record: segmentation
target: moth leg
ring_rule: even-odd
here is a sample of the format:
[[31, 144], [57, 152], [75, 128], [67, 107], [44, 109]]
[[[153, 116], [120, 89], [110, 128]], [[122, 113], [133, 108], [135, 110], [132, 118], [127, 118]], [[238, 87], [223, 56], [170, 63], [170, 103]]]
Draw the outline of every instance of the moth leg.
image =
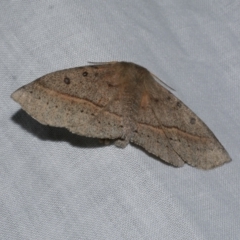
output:
[[129, 143], [129, 139], [127, 138], [123, 139], [118, 139], [114, 141], [114, 145], [120, 148], [125, 148]]
[[106, 145], [106, 146], [111, 144], [111, 140], [109, 139], [99, 139], [99, 141], [101, 144]]

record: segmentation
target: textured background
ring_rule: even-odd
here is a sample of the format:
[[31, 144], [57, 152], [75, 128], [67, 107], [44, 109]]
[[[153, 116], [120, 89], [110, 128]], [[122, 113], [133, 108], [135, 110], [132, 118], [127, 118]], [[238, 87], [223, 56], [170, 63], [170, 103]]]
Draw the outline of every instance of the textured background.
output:
[[[0, 239], [130, 239], [146, 240], [165, 239], [237, 239], [240, 235], [240, 183], [240, 147], [240, 106], [240, 2], [232, 0], [209, 1], [149, 0], [95, 1], [91, 0], [41, 1], [20, 1], [0, 0], [0, 94], [1, 98], [0, 107]], [[84, 65], [89, 61], [100, 61], [122, 60], [134, 62], [144, 66], [177, 91], [173, 93], [186, 104], [207, 124], [227, 150], [233, 159], [231, 163], [210, 171], [202, 171], [188, 166], [178, 169], [165, 165], [134, 146], [130, 145], [124, 150], [111, 146], [103, 146], [96, 140], [74, 135], [63, 129], [53, 128], [41, 125], [21, 110], [19, 105], [10, 99], [10, 94], [19, 87], [47, 73], [66, 68]]]

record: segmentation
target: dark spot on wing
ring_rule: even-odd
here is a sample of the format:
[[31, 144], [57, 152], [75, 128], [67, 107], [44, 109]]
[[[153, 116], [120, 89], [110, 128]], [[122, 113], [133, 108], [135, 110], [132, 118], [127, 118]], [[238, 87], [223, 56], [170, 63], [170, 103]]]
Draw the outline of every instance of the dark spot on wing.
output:
[[191, 118], [190, 121], [191, 124], [195, 124], [196, 123], [196, 119], [195, 118]]
[[81, 74], [85, 77], [88, 75], [88, 72], [85, 71]]
[[176, 106], [180, 108], [182, 105], [182, 104], [179, 100], [176, 105]]
[[64, 78], [64, 83], [66, 84], [70, 84], [70, 79], [67, 77]]
[[108, 82], [107, 81], [108, 87], [114, 87], [114, 85]]

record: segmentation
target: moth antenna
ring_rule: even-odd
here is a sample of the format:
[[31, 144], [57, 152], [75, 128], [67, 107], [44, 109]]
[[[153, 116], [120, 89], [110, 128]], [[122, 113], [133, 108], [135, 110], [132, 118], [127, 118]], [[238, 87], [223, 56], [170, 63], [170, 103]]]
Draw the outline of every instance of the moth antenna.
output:
[[155, 75], [153, 73], [149, 73], [156, 79], [157, 79], [164, 85], [168, 88], [174, 91], [176, 90], [174, 89], [168, 85]]
[[113, 64], [119, 62], [117, 61], [103, 62], [98, 62], [88, 61], [89, 64], [95, 64], [100, 65], [109, 64]]

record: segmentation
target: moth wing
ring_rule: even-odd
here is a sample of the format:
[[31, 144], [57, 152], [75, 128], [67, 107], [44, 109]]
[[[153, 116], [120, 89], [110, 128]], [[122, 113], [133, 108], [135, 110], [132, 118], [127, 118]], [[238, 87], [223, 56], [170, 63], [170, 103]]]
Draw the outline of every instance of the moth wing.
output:
[[137, 121], [137, 131], [133, 134], [132, 142], [136, 143], [144, 148], [149, 152], [159, 157], [163, 160], [176, 166], [182, 166], [184, 162], [196, 167], [204, 169], [209, 169], [223, 164], [230, 161], [229, 155], [208, 127], [185, 105], [170, 92], [156, 82], [153, 78], [145, 80], [145, 92], [143, 93], [141, 105], [136, 121]]
[[113, 64], [109, 64], [81, 67], [63, 70], [48, 74], [22, 87], [14, 92], [11, 96], [15, 101], [19, 103], [26, 112], [42, 124], [58, 127], [64, 127], [74, 133], [88, 137], [107, 138], [112, 139], [119, 138], [123, 135], [122, 118], [121, 114], [122, 110], [119, 97], [119, 88], [122, 84], [120, 78], [116, 76], [119, 72], [114, 69]]

